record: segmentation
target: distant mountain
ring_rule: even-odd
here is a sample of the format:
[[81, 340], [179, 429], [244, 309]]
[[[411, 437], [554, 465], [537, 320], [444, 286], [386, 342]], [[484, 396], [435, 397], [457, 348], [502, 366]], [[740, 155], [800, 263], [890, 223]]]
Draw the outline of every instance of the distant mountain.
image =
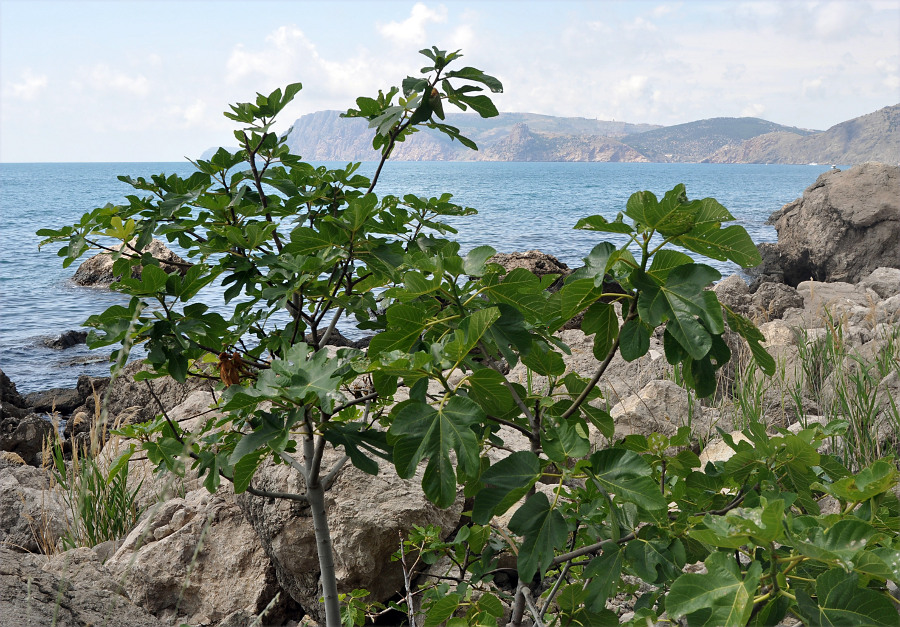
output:
[[[527, 113], [502, 113], [494, 118], [484, 119], [472, 114], [449, 114], [446, 121], [478, 144], [479, 151], [471, 151], [437, 131], [423, 129], [395, 147], [393, 158], [398, 160], [579, 161], [762, 163], [806, 163], [813, 162], [851, 164], [872, 160], [895, 163], [900, 160], [900, 104], [837, 125], [824, 132], [785, 126], [757, 118], [714, 118], [666, 127], [582, 118], [566, 118]], [[373, 132], [364, 119], [341, 118], [338, 111], [321, 111], [297, 118], [288, 135], [288, 144], [294, 153], [313, 161], [372, 161], [381, 155], [371, 147]]]
[[806, 136], [815, 132], [792, 127], [787, 127], [757, 118], [748, 117], [738, 118], [727, 118], [723, 117], [703, 120], [656, 129], [623, 140], [630, 146], [654, 162], [700, 162], [723, 147], [765, 134], [776, 132], [798, 137]]
[[[473, 140], [480, 148], [479, 152], [471, 151], [439, 132], [426, 129], [416, 133], [395, 148], [393, 158], [397, 160], [413, 160], [588, 161], [627, 160], [647, 160], [614, 139], [659, 128], [655, 125], [573, 118], [566, 118], [526, 113], [502, 113], [495, 118], [483, 119], [475, 115], [449, 114], [445, 122], [460, 129], [463, 135]], [[371, 148], [372, 132], [364, 120], [341, 118], [338, 111], [323, 111], [302, 116], [295, 122], [289, 135], [288, 144], [294, 152], [309, 160], [377, 160], [380, 154]], [[540, 143], [540, 149], [526, 151], [513, 147], [512, 143], [530, 140], [533, 149]], [[601, 158], [605, 156], [613, 157], [618, 153], [627, 153], [628, 159]], [[573, 144], [569, 149], [561, 144]]]
[[747, 140], [737, 145], [724, 146], [705, 160], [716, 163], [779, 163], [796, 164], [813, 163], [853, 164], [868, 161], [878, 161], [891, 164], [900, 163], [900, 103], [836, 125], [825, 131], [804, 136], [781, 132], [768, 133]]

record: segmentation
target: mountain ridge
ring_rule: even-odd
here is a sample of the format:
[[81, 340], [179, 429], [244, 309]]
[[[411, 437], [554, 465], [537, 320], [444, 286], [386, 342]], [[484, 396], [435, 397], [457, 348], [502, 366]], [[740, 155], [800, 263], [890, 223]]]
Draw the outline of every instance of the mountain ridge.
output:
[[[506, 111], [495, 118], [483, 119], [475, 115], [459, 113], [449, 114], [445, 122], [456, 127], [479, 146], [479, 151], [472, 151], [435, 130], [423, 129], [397, 144], [392, 155], [393, 160], [655, 162], [710, 163], [764, 163], [803, 164], [812, 162], [850, 164], [867, 161], [900, 162], [900, 107], [900, 103], [838, 124], [824, 131], [819, 131], [786, 126], [755, 117], [720, 117], [667, 126]], [[342, 118], [339, 111], [320, 111], [299, 117], [289, 131], [288, 144], [293, 152], [311, 161], [376, 161], [381, 155], [371, 147], [372, 131], [364, 119]]]

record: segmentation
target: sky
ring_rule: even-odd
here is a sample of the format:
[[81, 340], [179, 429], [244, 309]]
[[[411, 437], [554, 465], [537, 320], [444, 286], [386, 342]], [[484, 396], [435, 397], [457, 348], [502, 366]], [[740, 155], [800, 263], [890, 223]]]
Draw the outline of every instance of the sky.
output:
[[241, 102], [295, 81], [305, 88], [283, 113], [276, 129], [286, 129], [300, 115], [326, 109], [347, 110], [359, 95], [373, 96], [422, 68], [421, 48], [462, 49], [463, 61], [501, 79], [505, 90], [493, 98], [500, 110], [668, 125], [713, 117], [757, 116], [781, 124], [821, 130], [900, 101], [900, 1], [631, 1], [535, 2], [521, 1], [314, 1], [184, 0], [102, 1], [0, 0], [0, 162], [134, 161], [177, 161], [198, 156], [209, 147], [233, 144], [232, 123], [221, 115], [229, 103]]

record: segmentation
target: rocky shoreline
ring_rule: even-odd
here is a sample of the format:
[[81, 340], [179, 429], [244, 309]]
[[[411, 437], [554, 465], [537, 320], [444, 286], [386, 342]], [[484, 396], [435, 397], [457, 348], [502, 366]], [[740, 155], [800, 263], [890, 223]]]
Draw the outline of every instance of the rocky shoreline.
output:
[[[318, 619], [318, 566], [310, 516], [302, 504], [234, 494], [228, 486], [211, 495], [190, 470], [175, 483], [158, 480], [148, 459], [132, 461], [128, 480], [143, 481], [136, 497], [144, 513], [134, 529], [114, 542], [62, 551], [59, 541], [71, 523], [70, 513], [46, 468], [45, 440], [55, 434], [48, 413], [65, 422], [63, 436], [67, 450], [89, 441], [91, 426], [107, 428], [151, 420], [162, 410], [184, 426], [208, 419], [217, 394], [211, 382], [199, 379], [180, 384], [167, 377], [138, 383], [133, 377], [144, 365], [134, 361], [116, 379], [81, 377], [76, 388], [22, 395], [0, 370], [0, 595], [4, 624], [42, 625], [57, 617], [57, 624], [155, 625], [183, 623], [227, 627], [249, 625], [264, 612], [263, 624], [280, 625]], [[826, 172], [797, 200], [772, 214], [779, 243], [760, 246], [764, 260], [749, 283], [735, 274], [713, 287], [721, 303], [755, 320], [780, 368], [747, 408], [743, 386], [757, 375], [745, 372], [740, 353], [720, 374], [721, 391], [715, 402], [699, 403], [673, 381], [659, 337], [652, 338], [649, 353], [630, 363], [617, 355], [600, 386], [615, 422], [615, 440], [630, 434], [673, 433], [683, 424], [692, 427], [694, 448], [708, 460], [718, 453], [718, 431], [738, 429], [752, 409], [766, 425], [791, 429], [826, 420], [840, 389], [840, 371], [900, 354], [900, 168], [870, 163], [845, 171]], [[401, 566], [391, 559], [400, 536], [416, 525], [436, 524], [449, 532], [458, 526], [466, 504], [460, 494], [452, 507], [442, 511], [426, 500], [416, 478], [404, 482], [386, 464], [374, 478], [349, 465], [336, 477], [340, 488], [329, 492], [326, 505], [332, 529], [340, 590], [366, 588], [380, 602], [396, 597], [404, 584]], [[900, 367], [872, 368], [872, 434], [883, 454], [900, 454], [900, 424], [893, 419], [900, 403]], [[568, 370], [586, 375], [597, 368], [590, 339], [574, 324], [559, 333], [572, 352], [564, 358]], [[549, 255], [530, 250], [497, 257], [506, 268], [524, 267], [537, 274], [566, 274], [572, 271]], [[805, 371], [807, 352], [828, 338], [840, 338], [844, 360], [817, 374]], [[298, 476], [281, 465], [262, 468], [255, 479], [263, 489], [302, 492]], [[112, 461], [130, 444], [112, 436], [103, 446], [98, 459]], [[524, 383], [529, 374], [521, 364], [509, 371], [509, 380]], [[593, 433], [594, 447], [606, 444], [602, 435]]]

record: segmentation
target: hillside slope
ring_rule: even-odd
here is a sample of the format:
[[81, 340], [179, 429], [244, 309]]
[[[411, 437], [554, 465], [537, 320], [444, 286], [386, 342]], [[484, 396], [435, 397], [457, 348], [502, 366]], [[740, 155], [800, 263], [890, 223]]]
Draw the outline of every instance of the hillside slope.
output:
[[722, 147], [706, 160], [716, 163], [774, 163], [797, 164], [812, 163], [854, 164], [869, 161], [877, 161], [894, 165], [900, 161], [900, 103], [838, 124], [825, 131], [805, 136], [780, 132], [767, 134], [749, 139], [737, 145]]

